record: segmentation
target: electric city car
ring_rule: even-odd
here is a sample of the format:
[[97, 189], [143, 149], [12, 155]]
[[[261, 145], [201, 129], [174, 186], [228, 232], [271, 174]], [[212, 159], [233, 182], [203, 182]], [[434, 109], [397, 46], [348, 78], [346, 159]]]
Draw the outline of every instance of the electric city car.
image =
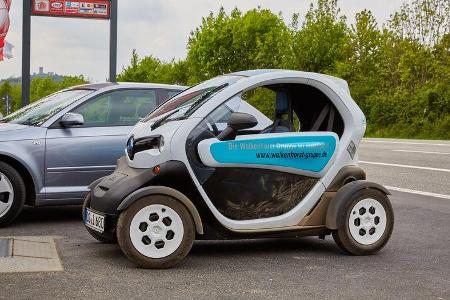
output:
[[393, 229], [394, 217], [387, 190], [378, 184], [366, 181], [365, 172], [358, 167], [357, 148], [366, 128], [365, 116], [351, 97], [347, 83], [341, 79], [321, 74], [282, 70], [252, 70], [216, 77], [191, 88], [170, 99], [137, 124], [129, 137], [125, 152], [113, 174], [92, 183], [83, 208], [84, 223], [90, 234], [102, 242], [117, 242], [125, 255], [140, 268], [168, 268], [182, 260], [189, 252], [195, 239], [241, 239], [271, 237], [325, 236], [331, 234], [339, 247], [349, 254], [360, 255], [372, 254], [383, 248], [389, 239]]

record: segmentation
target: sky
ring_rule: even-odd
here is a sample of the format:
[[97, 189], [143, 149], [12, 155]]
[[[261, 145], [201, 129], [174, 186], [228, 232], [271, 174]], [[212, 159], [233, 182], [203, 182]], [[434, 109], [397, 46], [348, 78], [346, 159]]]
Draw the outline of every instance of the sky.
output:
[[[294, 12], [299, 13], [300, 17], [304, 16], [311, 2], [316, 3], [310, 0], [118, 0], [118, 73], [128, 64], [132, 50], [136, 49], [140, 56], [153, 55], [163, 60], [181, 59], [186, 57], [186, 46], [190, 32], [201, 24], [202, 17], [206, 16], [211, 12], [217, 12], [222, 5], [228, 12], [236, 7], [243, 11], [259, 7], [267, 8], [276, 13], [280, 12], [288, 24]], [[109, 38], [109, 22], [102, 20], [70, 19], [66, 18], [32, 17], [31, 34], [31, 72], [37, 72], [39, 67], [43, 66], [45, 72], [53, 72], [63, 75], [78, 75], [82, 74], [92, 82], [106, 81], [108, 72]], [[0, 79], [16, 76], [20, 76], [21, 68], [22, 0], [13, 0], [10, 13], [11, 25], [6, 40], [15, 46], [13, 53], [15, 58], [0, 62]], [[398, 10], [404, 0], [341, 0], [338, 2], [342, 13], [347, 16], [349, 22], [353, 21], [356, 13], [364, 9], [371, 10], [379, 24], [383, 24], [394, 11]]]

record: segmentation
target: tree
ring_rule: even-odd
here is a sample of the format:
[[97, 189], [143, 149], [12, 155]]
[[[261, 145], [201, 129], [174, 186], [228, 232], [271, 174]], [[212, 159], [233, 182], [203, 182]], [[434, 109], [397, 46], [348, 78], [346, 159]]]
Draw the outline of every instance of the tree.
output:
[[389, 28], [395, 33], [402, 38], [418, 42], [429, 47], [434, 47], [444, 35], [450, 32], [450, 1], [446, 0], [414, 0], [410, 3], [404, 3], [399, 12], [394, 13], [391, 17], [388, 23]]
[[295, 34], [293, 47], [295, 56], [292, 68], [307, 71], [325, 73], [333, 73], [337, 62], [344, 60], [345, 56], [345, 46], [348, 40], [346, 20], [345, 16], [340, 16], [340, 11], [337, 5], [337, 0], [318, 0], [317, 7], [311, 4], [309, 10], [306, 15], [306, 19], [302, 27]]
[[190, 77], [190, 83], [195, 83], [219, 75], [242, 70], [260, 68], [280, 68], [284, 67], [292, 54], [291, 47], [291, 35], [289, 30], [280, 15], [276, 15], [266, 9], [254, 9], [242, 14], [238, 9], [234, 9], [229, 16], [222, 7], [217, 15], [211, 14], [202, 20], [202, 24], [192, 32], [188, 44], [187, 62], [189, 67]]
[[124, 69], [118, 77], [118, 81], [135, 82], [151, 82], [156, 83], [179, 84], [187, 84], [187, 72], [184, 61], [177, 61], [173, 60], [168, 63], [160, 60], [152, 56], [148, 56], [140, 59], [135, 49], [133, 50], [130, 65]]

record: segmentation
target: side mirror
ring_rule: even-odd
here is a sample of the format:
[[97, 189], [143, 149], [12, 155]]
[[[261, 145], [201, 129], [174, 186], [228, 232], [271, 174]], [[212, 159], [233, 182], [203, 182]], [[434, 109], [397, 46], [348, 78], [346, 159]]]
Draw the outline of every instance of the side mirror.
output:
[[66, 113], [61, 119], [59, 123], [62, 127], [70, 127], [79, 126], [84, 124], [84, 118], [81, 114], [75, 113]]
[[228, 121], [227, 126], [217, 138], [222, 141], [235, 139], [238, 131], [241, 130], [251, 128], [257, 125], [258, 123], [257, 119], [253, 116], [249, 114], [245, 113], [233, 112]]

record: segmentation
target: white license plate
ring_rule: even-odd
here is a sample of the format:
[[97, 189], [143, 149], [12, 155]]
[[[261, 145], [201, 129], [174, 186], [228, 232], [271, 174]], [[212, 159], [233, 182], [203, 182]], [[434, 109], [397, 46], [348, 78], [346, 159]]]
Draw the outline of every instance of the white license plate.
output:
[[104, 216], [94, 212], [87, 208], [86, 207], [85, 216], [85, 225], [99, 232], [104, 232], [105, 227], [104, 229], [105, 220]]

